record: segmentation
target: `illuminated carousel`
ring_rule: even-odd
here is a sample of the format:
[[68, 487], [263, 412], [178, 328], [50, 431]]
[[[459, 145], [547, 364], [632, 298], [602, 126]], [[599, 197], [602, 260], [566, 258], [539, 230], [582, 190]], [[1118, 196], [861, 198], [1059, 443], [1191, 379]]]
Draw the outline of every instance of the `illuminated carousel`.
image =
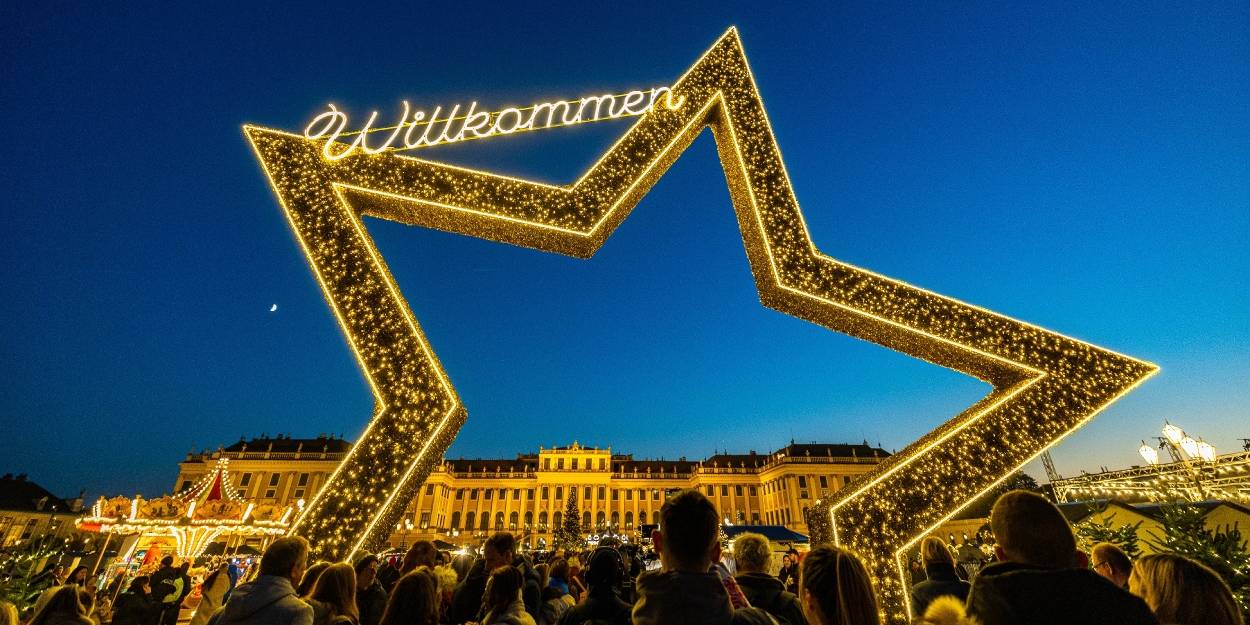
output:
[[209, 545], [222, 538], [275, 537], [287, 533], [296, 508], [271, 504], [254, 504], [245, 502], [232, 490], [228, 472], [228, 459], [222, 458], [214, 469], [200, 481], [186, 490], [171, 496], [145, 500], [138, 496], [133, 499], [121, 496], [106, 500], [103, 496], [91, 507], [90, 515], [75, 520], [79, 530], [124, 535], [140, 534], [143, 538], [159, 539], [171, 537], [175, 540], [177, 556], [186, 560], [200, 557]]

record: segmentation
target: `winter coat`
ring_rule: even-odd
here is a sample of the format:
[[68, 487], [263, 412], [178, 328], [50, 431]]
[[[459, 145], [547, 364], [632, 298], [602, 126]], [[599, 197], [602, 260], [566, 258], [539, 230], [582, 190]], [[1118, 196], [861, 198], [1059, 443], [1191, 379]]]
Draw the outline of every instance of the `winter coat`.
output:
[[911, 593], [913, 616], [922, 616], [931, 602], [939, 596], [955, 596], [961, 602], [966, 602], [971, 585], [959, 578], [953, 564], [946, 562], [933, 562], [926, 565], [925, 570], [926, 580], [914, 586]]
[[982, 625], [1024, 625], [1062, 623], [1073, 625], [1154, 625], [1158, 621], [1143, 600], [1118, 587], [1093, 571], [1082, 569], [1049, 569], [1011, 562], [1000, 562], [984, 567], [972, 585], [967, 602], [967, 614], [978, 619]]
[[539, 625], [556, 625], [562, 615], [572, 607], [562, 598], [556, 598], [545, 601], [540, 610], [540, 618], [536, 620]]
[[120, 594], [113, 606], [114, 610], [112, 622], [113, 625], [155, 625], [159, 618], [163, 607], [162, 603], [153, 600], [149, 594], [129, 593]]
[[550, 577], [548, 581], [548, 586], [559, 588], [564, 595], [569, 595], [569, 586], [563, 579], [555, 577]]
[[652, 571], [640, 575], [637, 582], [638, 599], [632, 612], [633, 625], [776, 625], [776, 620], [759, 608], [750, 607], [733, 610], [727, 590], [716, 572], [696, 573], [681, 571]]
[[536, 625], [535, 620], [526, 612], [524, 601], [520, 597], [511, 604], [501, 614], [488, 613], [485, 619], [483, 620], [482, 625]]
[[797, 594], [797, 587], [799, 576], [799, 566], [796, 562], [789, 567], [782, 567], [779, 572], [777, 578], [785, 585], [785, 590], [793, 594]]
[[152, 575], [149, 581], [149, 585], [151, 589], [152, 598], [158, 602], [163, 601], [167, 595], [173, 592], [177, 592], [175, 585], [175, 580], [178, 580], [181, 575], [181, 569], [171, 566], [164, 566]]
[[751, 606], [762, 609], [774, 617], [782, 625], [808, 625], [802, 612], [801, 603], [796, 595], [785, 590], [784, 585], [779, 579], [765, 573], [747, 572], [734, 577]]
[[481, 599], [484, 593], [489, 574], [485, 569], [485, 559], [478, 558], [474, 563], [463, 581], [458, 584], [453, 594], [452, 605], [448, 612], [448, 620], [451, 625], [460, 625], [469, 621], [476, 621], [482, 606]]
[[541, 604], [541, 586], [542, 577], [534, 568], [528, 559], [523, 556], [516, 556], [513, 561], [512, 566], [516, 567], [522, 574], [524, 582], [522, 589], [522, 599], [525, 606], [525, 610], [535, 621], [539, 615]]
[[585, 600], [564, 612], [558, 621], [558, 625], [581, 625], [587, 621], [595, 621], [597, 625], [601, 621], [614, 625], [631, 625], [631, 614], [633, 606], [620, 599], [611, 584], [594, 586], [590, 589]]
[[260, 575], [254, 581], [237, 586], [232, 592], [228, 602], [210, 618], [208, 625], [313, 625], [313, 608], [298, 597], [289, 579], [275, 575]]
[[206, 625], [210, 617], [222, 606], [224, 596], [229, 589], [230, 584], [229, 575], [218, 573], [214, 579], [211, 587], [201, 584], [201, 601], [196, 608], [189, 625]]
[[376, 578], [369, 587], [356, 591], [356, 604], [359, 611], [360, 625], [378, 625], [384, 613], [388, 598], [387, 592]]

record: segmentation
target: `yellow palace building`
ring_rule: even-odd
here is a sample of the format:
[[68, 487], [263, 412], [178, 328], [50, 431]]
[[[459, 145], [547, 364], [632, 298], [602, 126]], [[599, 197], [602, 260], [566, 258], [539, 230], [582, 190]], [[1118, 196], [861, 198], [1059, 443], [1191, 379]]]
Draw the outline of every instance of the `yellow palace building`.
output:
[[[402, 548], [421, 538], [474, 546], [496, 531], [510, 531], [533, 549], [550, 545], [553, 530], [562, 523], [569, 495], [575, 495], [582, 528], [587, 534], [613, 533], [637, 541], [641, 527], [653, 523], [667, 493], [683, 489], [700, 488], [718, 508], [724, 521], [736, 525], [779, 525], [806, 534], [805, 513], [812, 501], [846, 486], [890, 454], [865, 444], [794, 444], [767, 454], [717, 454], [701, 460], [642, 460], [604, 448], [579, 445], [549, 448], [504, 459], [445, 459], [412, 499], [386, 546]], [[195, 483], [223, 457], [229, 457], [231, 480], [239, 496], [250, 502], [289, 505], [313, 498], [352, 446], [334, 435], [295, 440], [287, 436], [246, 439], [216, 451], [192, 452], [179, 465], [178, 487]]]

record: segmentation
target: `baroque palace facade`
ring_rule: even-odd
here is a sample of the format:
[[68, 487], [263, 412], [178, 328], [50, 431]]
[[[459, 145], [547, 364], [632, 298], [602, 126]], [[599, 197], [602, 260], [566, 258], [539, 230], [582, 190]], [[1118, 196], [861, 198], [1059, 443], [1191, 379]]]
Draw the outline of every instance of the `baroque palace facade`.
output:
[[[457, 545], [478, 544], [495, 531], [510, 531], [533, 549], [550, 545], [553, 530], [561, 524], [570, 493], [576, 497], [583, 531], [589, 534], [613, 533], [638, 541], [642, 527], [656, 522], [658, 511], [670, 491], [699, 488], [717, 507], [724, 522], [739, 525], [777, 525], [806, 534], [805, 514], [811, 502], [848, 485], [890, 454], [865, 444], [794, 444], [767, 454], [718, 454], [702, 460], [635, 460], [632, 455], [578, 444], [519, 454], [513, 459], [446, 459], [419, 489], [386, 546], [403, 547], [418, 539], [436, 539]], [[231, 478], [239, 495], [250, 502], [288, 505], [313, 498], [350, 450], [350, 442], [322, 435], [314, 439], [293, 439], [288, 436], [243, 440], [215, 451], [191, 452], [179, 466], [178, 491], [195, 483], [223, 457], [228, 458]]]

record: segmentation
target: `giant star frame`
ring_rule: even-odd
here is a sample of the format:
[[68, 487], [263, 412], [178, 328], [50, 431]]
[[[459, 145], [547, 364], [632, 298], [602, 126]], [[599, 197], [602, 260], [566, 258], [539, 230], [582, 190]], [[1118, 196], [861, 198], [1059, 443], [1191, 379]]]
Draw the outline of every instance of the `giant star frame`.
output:
[[843, 263], [821, 253], [812, 243], [736, 30], [730, 28], [672, 87], [676, 108], [659, 107], [643, 116], [573, 185], [556, 186], [449, 165], [395, 153], [357, 154], [333, 163], [324, 158], [320, 143], [295, 134], [248, 125], [244, 128], [376, 397], [376, 409], [368, 428], [292, 530], [308, 538], [318, 556], [340, 560], [381, 543], [454, 438], [468, 414], [363, 225], [364, 215], [589, 259], [705, 126], [711, 127], [761, 301], [770, 308], [980, 378], [995, 387], [988, 396], [831, 496], [811, 518], [815, 540], [830, 540], [859, 552], [869, 566], [888, 621], [905, 622], [909, 610], [903, 577], [905, 552], [925, 535], [1156, 372], [1155, 366]]

